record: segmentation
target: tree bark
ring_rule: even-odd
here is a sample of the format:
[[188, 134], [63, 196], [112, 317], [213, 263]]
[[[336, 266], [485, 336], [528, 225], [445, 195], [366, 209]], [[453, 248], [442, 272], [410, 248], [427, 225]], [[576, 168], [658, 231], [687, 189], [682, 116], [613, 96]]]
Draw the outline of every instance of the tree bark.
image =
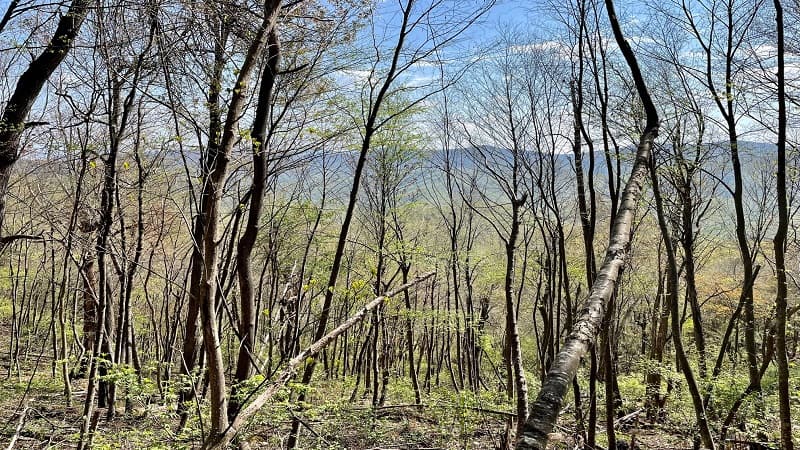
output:
[[[408, 291], [404, 290], [403, 292], [406, 311], [407, 315], [406, 320], [406, 344], [409, 361], [409, 372], [415, 396], [415, 404], [421, 405], [421, 396], [414, 356], [413, 310]], [[410, 270], [410, 263], [404, 262], [401, 266], [402, 280], [404, 284], [408, 283], [408, 277]]]
[[778, 122], [777, 163], [777, 175], [778, 227], [773, 241], [774, 245], [776, 273], [777, 279], [775, 334], [775, 349], [778, 372], [778, 388], [781, 440], [781, 449], [786, 450], [793, 450], [793, 443], [791, 413], [791, 401], [789, 381], [789, 365], [786, 347], [787, 305], [787, 296], [788, 292], [785, 257], [786, 242], [789, 223], [789, 211], [786, 181], [786, 146], [787, 120], [785, 82], [784, 41], [783, 8], [780, 0], [773, 0], [776, 13], [777, 41]]
[[[659, 263], [658, 286], [651, 317], [652, 321], [651, 344], [648, 357], [651, 366], [646, 376], [646, 389], [645, 408], [647, 420], [651, 423], [655, 423], [662, 417], [664, 405], [664, 399], [660, 396], [662, 377], [658, 366], [662, 363], [664, 350], [667, 340], [667, 331], [669, 323], [670, 310], [665, 300], [664, 289], [664, 276]], [[661, 256], [659, 251], [658, 257], [660, 261]]]
[[[268, 59], [263, 71], [254, 121], [251, 134], [252, 144], [252, 157], [254, 169], [247, 223], [238, 243], [236, 259], [240, 301], [239, 333], [241, 341], [233, 383], [243, 382], [251, 376], [256, 338], [255, 334], [257, 321], [255, 299], [255, 292], [251, 268], [251, 255], [256, 242], [266, 187], [266, 180], [268, 143], [267, 126], [272, 98], [272, 93], [278, 69], [280, 49], [277, 32], [273, 27], [268, 37]], [[228, 409], [228, 416], [233, 418], [240, 405], [233, 394]]]
[[648, 174], [648, 164], [654, 140], [658, 133], [659, 118], [631, 47], [625, 40], [614, 12], [612, 0], [606, 0], [606, 6], [616, 41], [630, 69], [646, 113], [647, 121], [637, 149], [636, 158], [631, 175], [625, 187], [620, 208], [615, 218], [605, 258], [590, 293], [570, 333], [552, 365], [536, 400], [530, 407], [530, 414], [517, 444], [517, 449], [545, 449], [549, 434], [553, 429], [567, 391], [578, 370], [582, 358], [594, 343], [602, 324], [607, 303], [614, 293], [618, 275], [626, 256], [637, 203]]
[[528, 389], [522, 361], [521, 345], [514, 305], [514, 296], [513, 287], [515, 280], [515, 256], [519, 230], [521, 224], [519, 210], [526, 200], [524, 194], [521, 199], [511, 198], [512, 208], [511, 228], [506, 247], [505, 293], [506, 309], [506, 331], [507, 347], [510, 354], [510, 364], [513, 368], [513, 384], [516, 391], [517, 419], [516, 436], [520, 436], [523, 432], [527, 416]]
[[201, 208], [204, 226], [202, 244], [203, 257], [202, 278], [200, 284], [200, 313], [205, 352], [207, 361], [210, 398], [211, 423], [210, 434], [211, 438], [223, 432], [228, 427], [225, 372], [216, 314], [216, 306], [218, 275], [218, 251], [217, 247], [219, 211], [223, 187], [227, 174], [228, 163], [232, 149], [238, 136], [236, 128], [244, 106], [247, 89], [247, 84], [267, 41], [267, 38], [274, 28], [280, 7], [280, 0], [274, 0], [265, 4], [264, 18], [244, 57], [240, 67], [222, 131], [222, 137], [218, 146], [211, 146], [215, 153], [208, 156], [213, 165], [204, 185]]
[[692, 400], [702, 441], [705, 448], [714, 449], [715, 445], [711, 435], [701, 395], [690, 364], [686, 355], [682, 342], [682, 324], [679, 312], [678, 297], [679, 283], [678, 270], [672, 233], [669, 231], [665, 216], [655, 165], [655, 160], [651, 158], [650, 170], [659, 226], [663, 240], [667, 258], [667, 275], [666, 298], [671, 314], [671, 328], [676, 357], [676, 363], [684, 373]]
[[[0, 122], [0, 237], [2, 234], [5, 203], [11, 171], [19, 156], [18, 149], [21, 137], [26, 128], [25, 121], [44, 84], [65, 58], [88, 13], [92, 0], [74, 0], [65, 14], [59, 21], [53, 36], [42, 53], [34, 59], [18, 79], [13, 93], [6, 103]], [[0, 239], [0, 252], [6, 244]]]

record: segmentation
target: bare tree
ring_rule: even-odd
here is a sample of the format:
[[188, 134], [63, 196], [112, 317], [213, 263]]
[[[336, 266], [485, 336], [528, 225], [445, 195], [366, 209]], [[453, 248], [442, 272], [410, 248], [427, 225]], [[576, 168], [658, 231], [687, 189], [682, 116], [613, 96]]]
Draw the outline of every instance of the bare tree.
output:
[[[323, 304], [315, 334], [315, 340], [321, 339], [325, 334], [350, 228], [358, 196], [361, 178], [373, 138], [378, 131], [398, 115], [415, 106], [433, 94], [428, 92], [410, 102], [405, 108], [387, 113], [383, 109], [386, 100], [397, 87], [398, 80], [416, 65], [430, 57], [441, 47], [448, 44], [469, 28], [494, 2], [482, 2], [477, 9], [464, 12], [463, 5], [457, 8], [454, 4], [443, 2], [422, 6], [415, 0], [406, 0], [400, 4], [401, 23], [396, 30], [395, 43], [392, 48], [388, 67], [382, 67], [382, 50], [376, 43], [375, 50], [376, 54], [367, 78], [362, 104], [362, 116], [358, 120], [361, 139], [359, 154], [353, 174], [353, 181], [335, 250], [329, 278], [326, 285]], [[430, 30], [431, 38], [417, 42], [410, 35], [414, 30], [429, 26], [434, 14], [448, 9], [459, 16], [460, 20], [447, 23]], [[310, 384], [316, 365], [316, 359], [306, 365], [301, 382], [305, 385]], [[300, 422], [295, 418], [287, 446], [292, 449], [296, 446]], [[305, 392], [300, 393], [298, 400], [302, 402], [305, 398]]]
[[630, 233], [637, 202], [647, 176], [651, 150], [659, 129], [659, 117], [640, 70], [635, 55], [623, 35], [615, 13], [612, 0], [606, 0], [606, 7], [616, 41], [631, 71], [633, 80], [646, 112], [646, 124], [640, 140], [632, 172], [623, 192], [620, 208], [615, 217], [609, 244], [604, 262], [599, 269], [597, 278], [593, 284], [591, 292], [574, 324], [570, 333], [550, 369], [535, 402], [530, 407], [529, 417], [517, 444], [517, 449], [545, 449], [549, 434], [554, 426], [568, 388], [575, 376], [582, 357], [588, 352], [601, 328], [607, 303], [613, 294], [620, 268], [623, 264], [629, 243]]
[[790, 450], [794, 448], [792, 431], [790, 390], [789, 383], [789, 365], [786, 344], [787, 310], [787, 298], [788, 294], [785, 255], [787, 235], [789, 223], [789, 213], [786, 176], [787, 168], [786, 153], [787, 125], [785, 69], [785, 56], [783, 10], [781, 0], [774, 0], [777, 34], [777, 93], [778, 109], [777, 176], [778, 226], [774, 238], [775, 266], [777, 277], [777, 288], [775, 304], [776, 312], [775, 324], [776, 328], [775, 349], [778, 372], [778, 388], [781, 440], [781, 449]]
[[[21, 137], [28, 126], [26, 120], [45, 83], [66, 57], [88, 13], [89, 7], [93, 2], [89, 0], [75, 0], [60, 19], [52, 37], [42, 53], [31, 61], [28, 67], [17, 80], [13, 95], [6, 101], [0, 121], [0, 251], [9, 243], [22, 236], [13, 235], [2, 237], [3, 221], [5, 213], [5, 205], [12, 168], [19, 157], [19, 145]], [[10, 5], [2, 22], [3, 26], [7, 23], [16, 6], [15, 2]]]

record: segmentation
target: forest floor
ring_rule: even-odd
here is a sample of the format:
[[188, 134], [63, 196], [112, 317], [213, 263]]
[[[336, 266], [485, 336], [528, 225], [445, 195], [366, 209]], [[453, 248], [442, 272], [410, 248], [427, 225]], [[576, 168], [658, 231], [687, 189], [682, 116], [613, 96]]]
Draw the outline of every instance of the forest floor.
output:
[[[323, 382], [315, 389], [312, 402], [299, 414], [291, 410], [287, 400], [267, 407], [242, 434], [253, 449], [283, 449], [294, 413], [302, 419], [300, 448], [312, 449], [488, 449], [501, 448], [509, 408], [492, 404], [485, 407], [471, 395], [450, 394], [449, 398], [435, 390], [424, 398], [424, 406], [392, 403], [376, 409], [371, 408], [369, 396], [350, 403], [342, 382]], [[16, 434], [15, 448], [45, 449], [74, 448], [79, 438], [81, 412], [86, 391], [86, 380], [74, 380], [73, 385], [72, 406], [66, 406], [62, 383], [52, 376], [49, 359], [42, 357], [25, 371], [8, 377], [8, 354], [1, 359], [3, 373], [0, 383], [0, 444], [4, 449]], [[203, 430], [196, 415], [190, 419], [187, 428], [180, 434], [174, 433], [178, 421], [172, 401], [166, 407], [155, 402], [146, 404], [133, 399], [126, 414], [124, 400], [118, 403], [119, 415], [111, 421], [105, 420], [105, 409], [100, 410], [100, 419], [93, 447], [99, 449], [161, 449], [198, 448]], [[692, 449], [691, 439], [680, 435], [687, 430], [660, 428], [640, 429], [633, 423], [621, 425], [617, 435], [619, 440], [628, 443], [633, 439], [638, 449]], [[575, 448], [573, 416], [568, 412], [562, 415], [558, 431], [552, 435], [552, 448]], [[601, 422], [598, 427], [598, 443], [605, 443], [604, 429]], [[22, 427], [19, 420], [24, 411]], [[397, 390], [406, 389], [398, 384]]]
[[[371, 408], [371, 394], [361, 391], [350, 401], [355, 381], [350, 378], [316, 381], [307, 392], [308, 403], [301, 405], [291, 401], [288, 390], [263, 409], [240, 435], [254, 449], [284, 449], [293, 418], [298, 417], [302, 422], [300, 449], [493, 449], [502, 447], [507, 421], [513, 409], [502, 392], [474, 394], [468, 391], [453, 391], [448, 379], [432, 380], [430, 392], [423, 392], [423, 406], [415, 406], [412, 387], [405, 378], [392, 378], [387, 391], [385, 406]], [[21, 350], [19, 367], [12, 367], [8, 343], [11, 329], [0, 322], [0, 442], [0, 449], [7, 448], [12, 439], [16, 441], [13, 448], [47, 449], [74, 448], [78, 441], [87, 382], [82, 379], [72, 381], [71, 405], [67, 406], [58, 369], [54, 373], [52, 356]], [[121, 391], [117, 418], [106, 420], [106, 410], [102, 408], [92, 448], [103, 449], [189, 449], [199, 447], [208, 419], [206, 407], [194, 408], [186, 427], [181, 433], [176, 433], [177, 419], [174, 390], [159, 390], [152, 381], [131, 383], [124, 371], [115, 374]], [[690, 417], [648, 427], [639, 426], [635, 406], [629, 406], [624, 418], [615, 423], [618, 441], [642, 449], [692, 449]], [[552, 435], [552, 448], [576, 449], [575, 421], [569, 405], [561, 415], [557, 432]], [[603, 449], [607, 442], [601, 413], [597, 434], [598, 443]], [[48, 343], [37, 342], [33, 347], [46, 348]]]

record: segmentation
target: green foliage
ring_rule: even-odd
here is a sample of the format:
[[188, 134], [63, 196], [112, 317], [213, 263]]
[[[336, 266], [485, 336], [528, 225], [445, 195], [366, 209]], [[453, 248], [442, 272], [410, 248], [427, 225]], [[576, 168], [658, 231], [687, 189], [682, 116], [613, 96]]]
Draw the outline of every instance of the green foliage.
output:
[[629, 374], [618, 374], [618, 380], [619, 388], [623, 403], [622, 407], [624, 411], [633, 411], [641, 405], [645, 395], [646, 386], [643, 381], [641, 374], [635, 373]]
[[144, 406], [148, 405], [152, 399], [159, 395], [159, 390], [155, 381], [138, 373], [132, 365], [126, 364], [113, 364], [105, 362], [108, 367], [106, 375], [100, 377], [100, 379], [116, 385], [119, 392], [123, 392], [125, 399], [132, 401], [139, 405]]
[[13, 306], [10, 298], [0, 296], [0, 320], [6, 321], [11, 319], [13, 312]]
[[719, 409], [725, 411], [729, 410], [742, 393], [747, 387], [749, 381], [747, 377], [730, 371], [727, 371], [720, 374], [713, 383], [712, 392], [715, 403]]
[[235, 385], [235, 389], [234, 390], [236, 393], [235, 397], [237, 401], [242, 402], [246, 399], [257, 389], [262, 386], [263, 380], [264, 382], [265, 378], [262, 374], [257, 374]]
[[482, 391], [478, 393], [467, 390], [456, 391], [443, 388], [433, 392], [426, 401], [432, 414], [438, 425], [438, 432], [443, 436], [461, 443], [462, 448], [473, 448], [472, 436], [485, 420], [487, 411], [495, 411], [512, 412], [512, 406], [504, 394], [496, 391], [492, 392]]
[[182, 444], [171, 439], [167, 442], [163, 433], [158, 430], [143, 428], [145, 429], [136, 429], [116, 430], [112, 433], [96, 433], [93, 442], [92, 448], [105, 450], [126, 449], [132, 448], [154, 450], [183, 449], [188, 449], [193, 447], [188, 444]]

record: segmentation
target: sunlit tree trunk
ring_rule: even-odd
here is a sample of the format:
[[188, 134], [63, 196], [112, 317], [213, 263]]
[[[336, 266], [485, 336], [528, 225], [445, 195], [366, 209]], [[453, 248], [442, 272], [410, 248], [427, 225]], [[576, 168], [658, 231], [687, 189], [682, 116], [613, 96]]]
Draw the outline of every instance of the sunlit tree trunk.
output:
[[607, 304], [613, 294], [629, 246], [630, 232], [637, 204], [648, 173], [648, 165], [654, 140], [658, 133], [659, 118], [632, 50], [622, 34], [611, 0], [606, 0], [606, 6], [616, 41], [631, 71], [634, 82], [646, 112], [647, 122], [639, 143], [631, 175], [625, 187], [620, 208], [616, 215], [604, 261], [600, 268], [590, 293], [570, 333], [547, 374], [536, 400], [530, 407], [528, 419], [517, 444], [517, 449], [546, 449], [548, 436], [553, 429], [568, 389], [578, 370], [581, 361], [594, 343], [601, 328]]
[[[251, 255], [256, 242], [266, 187], [268, 140], [267, 128], [273, 88], [278, 71], [280, 47], [276, 30], [272, 29], [268, 36], [267, 63], [263, 69], [255, 116], [251, 133], [252, 144], [253, 180], [250, 192], [250, 203], [246, 225], [238, 243], [236, 256], [240, 301], [239, 335], [241, 340], [233, 383], [241, 383], [250, 377], [254, 365], [257, 321], [255, 299], [255, 291], [251, 267]], [[233, 417], [240, 406], [234, 394], [228, 408], [228, 417]]]
[[[59, 21], [55, 32], [42, 53], [31, 61], [28, 67], [18, 78], [12, 96], [6, 101], [0, 120], [0, 233], [2, 233], [4, 221], [6, 196], [8, 192], [10, 175], [13, 167], [19, 157], [19, 148], [20, 140], [26, 128], [26, 120], [45, 83], [66, 57], [94, 0], [74, 0]], [[0, 235], [0, 252], [9, 242]], [[9, 5], [8, 14], [13, 11], [13, 5]], [[4, 19], [3, 26], [8, 22]]]
[[787, 308], [787, 298], [788, 294], [785, 255], [787, 233], [789, 224], [789, 213], [787, 189], [786, 137], [787, 131], [787, 121], [785, 79], [783, 10], [781, 0], [773, 0], [776, 13], [777, 41], [777, 66], [778, 134], [777, 148], [778, 156], [777, 168], [778, 226], [774, 239], [775, 264], [777, 279], [775, 334], [775, 350], [778, 369], [778, 388], [781, 440], [781, 449], [786, 450], [793, 450], [793, 443], [791, 413], [791, 401], [789, 377], [789, 365], [786, 346]]

